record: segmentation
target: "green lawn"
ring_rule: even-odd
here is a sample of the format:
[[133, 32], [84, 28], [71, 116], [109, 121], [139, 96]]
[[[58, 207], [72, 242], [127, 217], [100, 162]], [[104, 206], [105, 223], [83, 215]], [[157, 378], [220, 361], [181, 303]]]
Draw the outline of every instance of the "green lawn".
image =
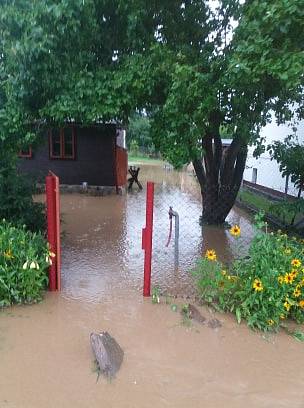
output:
[[129, 165], [138, 164], [145, 164], [156, 165], [160, 165], [164, 164], [164, 161], [160, 159], [156, 159], [142, 156], [135, 156], [129, 155], [128, 157], [128, 161]]
[[267, 199], [267, 198], [257, 194], [251, 192], [246, 190], [244, 190], [239, 193], [239, 200], [245, 204], [247, 204], [254, 207], [259, 210], [265, 211], [265, 213], [269, 213], [269, 208], [274, 202]]
[[276, 211], [272, 208], [273, 205], [278, 204], [278, 202], [267, 198], [263, 196], [247, 190], [244, 190], [239, 193], [238, 197], [241, 202], [248, 205], [252, 207], [258, 211], [263, 211], [267, 214], [271, 216], [276, 218], [284, 224], [288, 224], [292, 221], [293, 215], [289, 214], [280, 216], [280, 212]]

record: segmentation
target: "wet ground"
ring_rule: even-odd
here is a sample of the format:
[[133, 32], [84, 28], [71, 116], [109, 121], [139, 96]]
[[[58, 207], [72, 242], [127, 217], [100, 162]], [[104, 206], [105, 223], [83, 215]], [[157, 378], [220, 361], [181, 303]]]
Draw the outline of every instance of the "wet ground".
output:
[[[59, 294], [47, 294], [45, 301], [37, 305], [7, 309], [0, 313], [0, 407], [30, 408], [77, 407], [149, 408], [155, 407], [194, 408], [283, 407], [304, 408], [303, 344], [282, 333], [266, 338], [249, 330], [245, 325], [238, 326], [232, 316], [216, 315], [222, 323], [222, 328], [214, 329], [194, 324], [183, 326], [179, 312], [174, 312], [164, 299], [160, 305], [153, 305], [150, 300], [141, 297], [143, 256], [141, 248], [141, 230], [145, 220], [144, 192], [134, 192], [126, 196], [113, 197], [87, 197], [83, 195], [66, 195], [61, 198], [64, 223], [63, 256], [63, 291]], [[201, 206], [199, 192], [194, 177], [185, 173], [166, 172], [160, 167], [145, 167], [141, 173], [141, 180], [151, 179], [156, 181], [153, 283], [165, 292], [174, 294], [191, 293], [193, 286], [190, 270], [196, 259], [207, 248], [215, 248], [221, 259], [228, 262], [245, 249], [252, 234], [252, 227], [246, 214], [237, 210], [232, 212], [228, 222], [241, 224], [243, 240], [234, 241], [224, 229], [200, 228], [198, 221]], [[89, 342], [90, 332], [108, 330], [122, 346], [125, 352], [124, 362], [116, 379], [110, 383], [100, 377], [98, 383]], [[169, 224], [167, 212], [170, 204], [180, 213], [180, 261], [178, 271], [174, 267], [174, 241], [166, 248]], [[176, 303], [180, 307], [184, 300], [168, 298], [168, 303]], [[210, 317], [211, 311], [201, 308], [204, 315]]]
[[[141, 246], [141, 237], [142, 229], [145, 225], [145, 208], [146, 192], [134, 187], [132, 192], [125, 196], [90, 197], [79, 194], [65, 194], [61, 199], [65, 237], [63, 241], [63, 280], [64, 296], [75, 299], [84, 299], [98, 302], [103, 296], [127, 285], [140, 291], [143, 283], [143, 252]], [[227, 222], [240, 224], [243, 236], [238, 240], [231, 237], [227, 228], [201, 227], [199, 223], [202, 207], [199, 187], [192, 173], [168, 171], [159, 166], [144, 166], [140, 173], [141, 182], [145, 187], [147, 179], [155, 182], [152, 285], [159, 287], [162, 292], [175, 295], [191, 295], [194, 290], [191, 270], [195, 267], [196, 261], [207, 248], [215, 249], [219, 258], [228, 263], [246, 249], [254, 231], [248, 216], [243, 210], [233, 209]], [[179, 263], [176, 269], [174, 258], [175, 251], [174, 226], [171, 240], [167, 248], [170, 223], [168, 213], [170, 205], [179, 215]]]

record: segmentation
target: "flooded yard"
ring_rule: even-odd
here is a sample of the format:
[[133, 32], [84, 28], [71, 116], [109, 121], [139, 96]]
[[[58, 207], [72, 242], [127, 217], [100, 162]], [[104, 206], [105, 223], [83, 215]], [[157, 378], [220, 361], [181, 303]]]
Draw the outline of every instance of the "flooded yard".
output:
[[[90, 197], [80, 194], [66, 194], [61, 197], [64, 236], [63, 243], [63, 295], [75, 299], [84, 299], [92, 301], [98, 301], [117, 289], [128, 287], [141, 291], [143, 280], [143, 252], [141, 246], [141, 237], [142, 229], [145, 225], [145, 212], [146, 194], [135, 187], [132, 192], [125, 196]], [[191, 271], [195, 265], [196, 261], [207, 248], [214, 248], [222, 261], [228, 262], [240, 254], [246, 247], [252, 236], [253, 231], [249, 216], [243, 211], [236, 208], [230, 214], [228, 222], [239, 224], [244, 232], [243, 237], [237, 241], [231, 237], [228, 230], [198, 225], [202, 209], [201, 198], [199, 187], [193, 175], [187, 172], [166, 171], [160, 166], [143, 166], [140, 173], [141, 181], [144, 186], [148, 180], [155, 181], [152, 285], [160, 288], [162, 292], [174, 295], [191, 295], [194, 291]], [[169, 219], [168, 212], [171, 205], [179, 214], [180, 231], [179, 236], [179, 266], [177, 270], [174, 265], [174, 227], [170, 244], [166, 248], [169, 232]]]
[[[43, 303], [31, 306], [17, 306], [0, 312], [0, 407], [29, 408], [77, 407], [150, 408], [154, 407], [191, 408], [285, 407], [304, 408], [303, 345], [285, 334], [264, 337], [251, 331], [244, 325], [238, 326], [232, 316], [215, 314], [222, 323], [222, 328], [215, 329], [194, 324], [183, 326], [179, 312], [172, 311], [169, 304], [152, 305], [151, 300], [142, 298], [143, 264], [143, 252], [141, 248], [141, 230], [145, 223], [145, 191], [139, 192], [135, 189], [126, 196], [90, 197], [80, 194], [66, 194], [61, 197], [63, 224], [62, 293], [47, 293]], [[193, 175], [183, 172], [166, 171], [160, 166], [143, 166], [139, 177], [143, 184], [148, 180], [155, 181], [155, 205], [152, 285], [157, 286], [166, 294], [176, 295], [193, 294], [194, 289], [191, 271], [197, 258], [208, 248], [214, 248], [223, 262], [229, 262], [245, 250], [253, 234], [253, 229], [248, 215], [239, 209], [233, 209], [228, 222], [240, 224], [242, 231], [242, 239], [235, 241], [226, 230], [200, 226], [201, 201], [199, 189]], [[100, 377], [97, 383], [89, 340], [90, 332], [108, 330], [117, 340], [125, 351], [124, 361], [116, 379], [110, 382]], [[169, 231], [168, 206], [172, 206], [180, 215], [179, 268], [174, 268], [174, 238], [166, 248]], [[214, 316], [210, 309], [200, 308], [206, 317]], [[169, 299], [180, 307], [185, 299]]]

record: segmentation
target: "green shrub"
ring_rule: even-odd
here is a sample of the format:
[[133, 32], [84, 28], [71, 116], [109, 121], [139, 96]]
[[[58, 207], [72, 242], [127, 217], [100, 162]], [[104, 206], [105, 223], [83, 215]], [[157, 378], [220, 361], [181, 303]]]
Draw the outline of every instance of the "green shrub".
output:
[[0, 223], [0, 307], [8, 306], [14, 303], [32, 303], [41, 300], [42, 294], [48, 283], [47, 270], [51, 262], [51, 254], [48, 249], [47, 243], [40, 233], [32, 233], [24, 228], [17, 228], [3, 219]]
[[136, 157], [139, 155], [139, 146], [137, 141], [136, 140], [132, 140], [130, 144], [130, 154]]
[[36, 203], [33, 201], [34, 187], [34, 181], [18, 173], [13, 163], [1, 163], [0, 170], [0, 219], [6, 218], [16, 226], [26, 225], [26, 227], [32, 231], [44, 231], [46, 222], [45, 219], [45, 206], [40, 203]]
[[265, 330], [277, 330], [284, 319], [290, 318], [300, 323], [304, 322], [304, 249], [303, 240], [291, 239], [286, 234], [267, 232], [267, 225], [258, 220], [258, 226], [264, 228], [258, 230], [250, 246], [248, 256], [234, 262], [229, 269], [224, 267], [221, 263], [217, 261], [215, 251], [207, 250], [206, 258], [199, 261], [195, 274], [200, 295], [205, 302], [212, 304], [218, 309], [235, 313], [238, 322], [244, 319], [250, 327]]

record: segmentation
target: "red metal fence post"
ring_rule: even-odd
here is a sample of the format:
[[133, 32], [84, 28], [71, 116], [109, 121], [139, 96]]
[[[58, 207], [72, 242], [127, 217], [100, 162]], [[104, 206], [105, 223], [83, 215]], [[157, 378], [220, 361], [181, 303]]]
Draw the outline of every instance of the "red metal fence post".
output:
[[151, 272], [152, 250], [153, 224], [153, 217], [154, 195], [154, 182], [147, 182], [146, 208], [146, 227], [142, 231], [142, 248], [145, 252], [144, 261], [144, 279], [143, 296], [148, 297], [151, 293]]
[[[47, 236], [50, 248], [50, 249], [55, 255], [57, 254], [56, 235], [56, 202], [54, 194], [55, 190], [55, 178], [51, 175], [46, 176], [46, 195], [47, 217]], [[49, 290], [54, 292], [57, 288], [56, 276], [56, 272], [57, 256], [53, 260], [52, 265], [50, 265], [49, 272]]]
[[60, 195], [59, 178], [56, 176], [54, 176], [55, 192], [55, 211], [56, 233], [56, 256], [57, 278], [57, 290], [60, 291], [61, 289], [61, 252], [60, 231]]

